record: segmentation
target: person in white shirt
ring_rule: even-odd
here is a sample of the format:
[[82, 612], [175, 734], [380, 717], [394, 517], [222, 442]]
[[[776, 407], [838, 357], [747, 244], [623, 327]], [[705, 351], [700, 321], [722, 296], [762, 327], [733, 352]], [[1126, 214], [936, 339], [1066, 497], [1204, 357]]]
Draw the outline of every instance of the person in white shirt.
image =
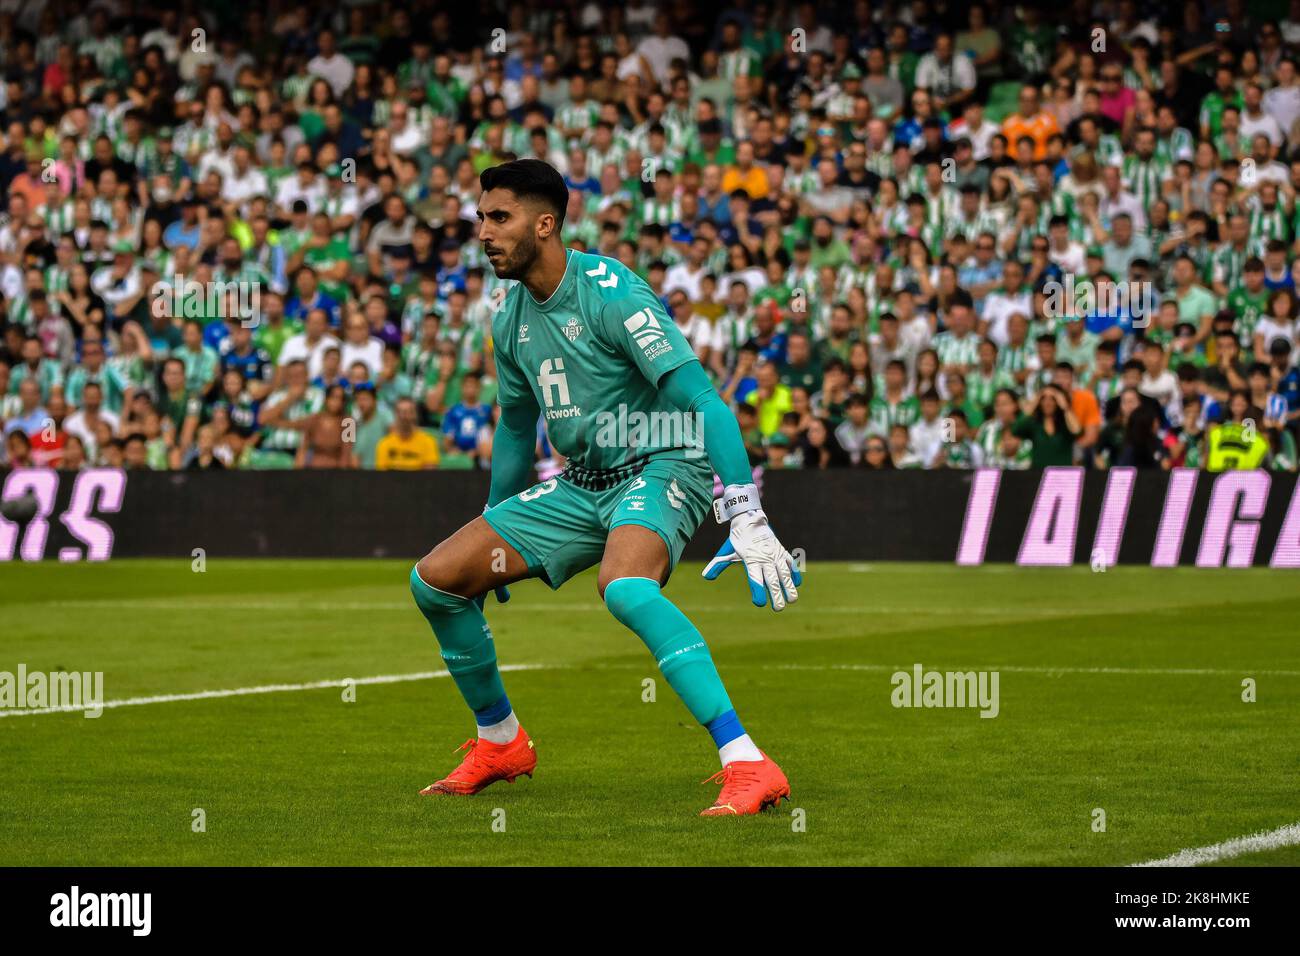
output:
[[707, 367], [714, 338], [712, 326], [704, 317], [694, 312], [691, 300], [685, 291], [679, 288], [672, 291], [669, 295], [669, 308], [679, 330], [690, 344], [700, 362]]
[[278, 184], [274, 202], [281, 216], [286, 219], [291, 216], [294, 202], [301, 200], [306, 203], [309, 212], [314, 213], [320, 211], [325, 195], [325, 190], [317, 174], [315, 167], [309, 161], [299, 165], [296, 176], [286, 177]]
[[130, 305], [141, 293], [141, 282], [140, 271], [134, 259], [134, 254], [127, 249], [123, 248], [116, 252], [113, 265], [105, 266], [94, 272], [91, 278], [91, 289], [112, 308], [125, 303]]
[[946, 431], [944, 419], [940, 416], [941, 402], [938, 393], [932, 390], [920, 395], [921, 418], [909, 428], [909, 445], [925, 468], [931, 468], [938, 453], [943, 446]]
[[383, 341], [370, 335], [369, 326], [364, 315], [358, 312], [352, 314], [345, 320], [344, 339], [342, 344], [340, 368], [349, 369], [358, 361], [365, 365], [369, 373], [370, 380], [376, 380], [382, 368], [384, 349]]
[[1101, 198], [1099, 213], [1104, 226], [1108, 228], [1113, 217], [1121, 213], [1126, 213], [1130, 216], [1135, 232], [1144, 233], [1147, 222], [1146, 213], [1136, 195], [1123, 189], [1121, 168], [1117, 165], [1111, 164], [1103, 167], [1102, 174], [1104, 192]]
[[80, 438], [87, 452], [87, 457], [93, 459], [97, 450], [97, 442], [95, 434], [99, 422], [107, 422], [112, 435], [117, 436], [120, 431], [120, 417], [102, 407], [103, 393], [101, 384], [92, 381], [86, 383], [81, 397], [82, 407], [77, 411], [65, 419], [63, 426], [65, 431]]
[[[1251, 153], [1250, 158], [1254, 165], [1253, 176], [1254, 186], [1270, 180], [1281, 186], [1289, 185], [1290, 175], [1288, 166], [1271, 158], [1272, 154], [1272, 145], [1267, 134], [1260, 132], [1251, 141]], [[1243, 181], [1242, 186], [1248, 188], [1253, 185]]]
[[1082, 243], [1070, 240], [1068, 220], [1065, 216], [1053, 216], [1049, 224], [1049, 239], [1048, 256], [1050, 261], [1060, 267], [1063, 272], [1079, 274], [1086, 272], [1086, 250]]
[[991, 152], [991, 140], [1002, 131], [998, 125], [984, 120], [984, 105], [977, 100], [968, 100], [963, 109], [962, 118], [950, 124], [949, 140], [955, 142], [963, 137], [971, 142], [973, 160], [978, 163], [988, 159]]
[[410, 121], [409, 111], [406, 103], [400, 100], [394, 100], [391, 109], [389, 127], [391, 149], [396, 153], [403, 156], [410, 156], [426, 142], [425, 132], [416, 124]]
[[1300, 115], [1300, 83], [1297, 83], [1297, 70], [1294, 60], [1284, 58], [1279, 62], [1276, 72], [1277, 85], [1264, 94], [1262, 104], [1264, 109], [1278, 124], [1281, 130], [1285, 132], [1291, 131]]
[[231, 175], [223, 180], [221, 197], [224, 201], [234, 206], [236, 211], [241, 210], [245, 202], [256, 196], [267, 196], [269, 187], [265, 175], [261, 170], [252, 164], [250, 150], [246, 147], [241, 145], [235, 147], [232, 153], [232, 164]]
[[1261, 133], [1266, 136], [1273, 147], [1280, 147], [1284, 140], [1283, 128], [1275, 117], [1263, 109], [1263, 91], [1260, 85], [1254, 82], [1247, 84], [1243, 95], [1244, 107], [1240, 115], [1240, 137], [1248, 142]]
[[701, 238], [696, 238], [689, 247], [686, 259], [668, 269], [664, 281], [664, 290], [669, 293], [676, 289], [684, 290], [692, 302], [701, 299], [701, 280], [708, 271], [704, 264], [709, 248], [708, 240]]
[[282, 347], [277, 363], [280, 368], [284, 368], [294, 361], [306, 361], [309, 379], [314, 379], [321, 375], [324, 352], [330, 348], [340, 348], [341, 344], [337, 338], [328, 332], [328, 317], [323, 309], [314, 309], [308, 312], [304, 325], [304, 331], [288, 338]]
[[1023, 267], [1017, 260], [1008, 260], [1003, 267], [1003, 284], [985, 298], [981, 321], [983, 325], [982, 333], [1001, 349], [1009, 342], [1009, 319], [1014, 314], [1028, 316], [1032, 310], [1032, 294], [1030, 289], [1023, 285]]
[[670, 66], [673, 59], [690, 60], [690, 49], [684, 40], [671, 34], [668, 15], [661, 11], [655, 15], [654, 26], [655, 32], [641, 41], [635, 51], [648, 62], [656, 80], [661, 83], [666, 82], [670, 75]]
[[1144, 366], [1144, 373], [1138, 385], [1138, 392], [1155, 400], [1165, 409], [1173, 409], [1177, 402], [1180, 392], [1177, 376], [1166, 368], [1166, 357], [1163, 348], [1158, 345], [1144, 344], [1140, 349], [1139, 357]]
[[976, 73], [970, 56], [955, 53], [952, 34], [940, 33], [936, 38], [934, 50], [923, 55], [918, 62], [915, 75], [915, 88], [927, 90], [934, 99], [936, 109], [952, 111], [972, 96], [976, 85]]
[[337, 52], [334, 34], [329, 30], [324, 30], [319, 34], [318, 41], [319, 53], [308, 62], [309, 72], [325, 79], [336, 97], [341, 97], [351, 85], [355, 74], [355, 67], [349, 59]]

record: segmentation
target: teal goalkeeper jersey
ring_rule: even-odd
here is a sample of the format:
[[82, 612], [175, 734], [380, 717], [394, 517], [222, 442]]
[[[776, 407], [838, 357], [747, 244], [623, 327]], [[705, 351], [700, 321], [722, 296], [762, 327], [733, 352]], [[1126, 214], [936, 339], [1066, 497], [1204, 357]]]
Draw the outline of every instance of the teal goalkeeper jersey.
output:
[[701, 436], [657, 389], [664, 374], [697, 358], [692, 349], [647, 283], [614, 259], [567, 249], [567, 269], [559, 286], [547, 301], [538, 303], [522, 283], [515, 283], [492, 322], [500, 405], [536, 404], [544, 419], [551, 444], [568, 459], [590, 469], [613, 469], [650, 456], [697, 457]]

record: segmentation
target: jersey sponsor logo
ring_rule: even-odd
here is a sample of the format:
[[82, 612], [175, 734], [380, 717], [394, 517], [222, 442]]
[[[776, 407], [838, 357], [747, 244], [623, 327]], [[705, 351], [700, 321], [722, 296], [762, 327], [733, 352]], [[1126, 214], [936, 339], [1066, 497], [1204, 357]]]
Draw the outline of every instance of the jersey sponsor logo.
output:
[[571, 317], [566, 325], [562, 329], [564, 335], [571, 343], [576, 341], [583, 329], [583, 326], [579, 324], [576, 317]]
[[671, 345], [668, 341], [659, 321], [648, 307], [635, 313], [624, 321], [624, 325], [648, 359], [653, 359], [671, 350]]
[[601, 261], [596, 268], [585, 271], [587, 276], [592, 277], [600, 277], [604, 276], [608, 273], [607, 278], [598, 278], [597, 283], [599, 286], [607, 288], [616, 288], [619, 280], [617, 274], [609, 271], [606, 262]]
[[536, 381], [541, 392], [546, 410], [545, 414], [547, 419], [577, 417], [581, 415], [581, 409], [571, 404], [567, 380], [562, 358], [548, 358], [541, 363]]

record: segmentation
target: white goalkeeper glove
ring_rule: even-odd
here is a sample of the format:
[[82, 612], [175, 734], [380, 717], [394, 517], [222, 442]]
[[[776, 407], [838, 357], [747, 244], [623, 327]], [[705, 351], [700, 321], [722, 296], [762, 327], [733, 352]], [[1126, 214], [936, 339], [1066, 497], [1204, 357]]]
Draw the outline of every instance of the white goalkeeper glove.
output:
[[703, 578], [714, 580], [732, 564], [739, 562], [744, 568], [748, 578], [752, 604], [763, 607], [770, 595], [772, 609], [779, 612], [798, 599], [796, 587], [802, 583], [802, 576], [789, 552], [778, 541], [758, 503], [757, 486], [751, 484], [726, 486], [722, 497], [714, 502], [715, 516], [719, 523], [730, 521], [730, 532], [727, 540], [703, 571]]

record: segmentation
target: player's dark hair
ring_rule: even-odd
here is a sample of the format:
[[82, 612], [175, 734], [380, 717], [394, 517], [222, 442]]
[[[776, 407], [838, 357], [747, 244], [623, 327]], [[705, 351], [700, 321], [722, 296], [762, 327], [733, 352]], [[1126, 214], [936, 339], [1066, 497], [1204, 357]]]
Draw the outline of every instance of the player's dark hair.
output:
[[543, 202], [556, 217], [557, 227], [563, 227], [569, 195], [569, 191], [560, 173], [548, 163], [535, 159], [520, 159], [485, 169], [480, 175], [480, 184], [483, 191], [500, 188], [510, 190], [520, 199], [531, 199]]

